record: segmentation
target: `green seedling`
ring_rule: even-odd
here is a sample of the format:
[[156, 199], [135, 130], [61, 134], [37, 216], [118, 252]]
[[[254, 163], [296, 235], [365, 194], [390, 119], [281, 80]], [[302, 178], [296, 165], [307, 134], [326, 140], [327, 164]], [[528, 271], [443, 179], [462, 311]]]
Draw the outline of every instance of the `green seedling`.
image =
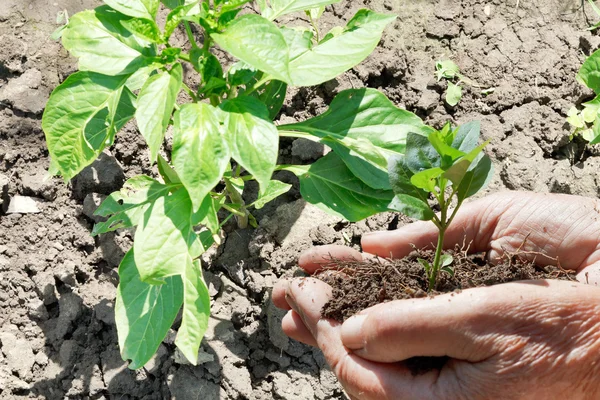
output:
[[572, 140], [575, 136], [579, 136], [593, 145], [600, 142], [600, 51], [596, 51], [587, 58], [582, 65], [576, 77], [577, 81], [586, 86], [594, 91], [595, 97], [591, 100], [582, 104], [583, 109], [579, 109], [575, 106], [571, 107], [567, 114], [567, 121], [573, 129], [569, 139]]
[[[438, 81], [445, 79], [448, 85], [445, 96], [445, 100], [447, 104], [453, 107], [457, 105], [462, 98], [463, 84], [478, 88], [482, 88], [479, 84], [462, 74], [457, 64], [450, 60], [445, 60], [436, 62], [436, 76]], [[486, 95], [486, 96], [494, 92], [495, 88], [487, 88], [481, 90], [481, 94]]]
[[[106, 5], [73, 15], [57, 33], [66, 49], [79, 60], [79, 69], [54, 90], [48, 102], [42, 120], [51, 159], [50, 171], [70, 180], [117, 140], [119, 130], [133, 118], [148, 147], [150, 162], [155, 163], [160, 177], [136, 176], [126, 182], [123, 189], [109, 196], [95, 213], [108, 219], [94, 226], [93, 235], [125, 228], [135, 228], [134, 245], [120, 264], [115, 313], [122, 358], [131, 361], [129, 368], [140, 368], [152, 357], [182, 308], [182, 317], [175, 343], [189, 361], [196, 364], [198, 349], [208, 323], [211, 303], [198, 257], [221, 236], [222, 214], [236, 218], [239, 226], [257, 226], [252, 212], [290, 189], [291, 185], [272, 178], [275, 171], [286, 170], [298, 175], [301, 193], [307, 201], [352, 222], [389, 209], [394, 197], [387, 171], [387, 158], [404, 153], [408, 132], [427, 134], [431, 131], [417, 116], [394, 106], [382, 93], [372, 89], [345, 90], [337, 94], [326, 113], [302, 122], [276, 126], [273, 122], [282, 107], [289, 86], [314, 86], [332, 79], [366, 59], [380, 40], [383, 30], [396, 17], [362, 9], [345, 24], [321, 35], [317, 23], [324, 7], [340, 0], [257, 0], [261, 15], [240, 12], [248, 0], [189, 1], [184, 0], [105, 0]], [[310, 165], [277, 165], [280, 137], [302, 138], [327, 144], [334, 151]], [[276, 19], [293, 12], [308, 12], [312, 25], [291, 28], [276, 24]], [[255, 180], [260, 188], [258, 198], [245, 201], [244, 188], [249, 180]], [[187, 33], [189, 45], [177, 48], [170, 39], [177, 29]], [[211, 52], [217, 46], [237, 63], [225, 65]], [[172, 151], [165, 150], [164, 139], [168, 126], [173, 127]], [[184, 65], [197, 74], [197, 79], [184, 79]], [[164, 26], [156, 23], [159, 11], [167, 8]]]
[[[389, 160], [389, 176], [393, 191], [396, 195], [392, 207], [410, 217], [433, 222], [439, 231], [433, 264], [423, 260], [419, 260], [425, 269], [430, 292], [435, 288], [440, 270], [453, 274], [451, 267], [452, 257], [442, 252], [445, 233], [465, 199], [474, 195], [488, 183], [492, 176], [493, 170], [490, 158], [481, 152], [488, 142], [478, 145], [480, 133], [480, 122], [471, 122], [453, 130], [448, 123], [442, 130], [423, 135], [410, 132], [407, 138], [405, 154], [396, 156]], [[439, 207], [440, 213], [436, 214], [429, 202], [432, 198]]]

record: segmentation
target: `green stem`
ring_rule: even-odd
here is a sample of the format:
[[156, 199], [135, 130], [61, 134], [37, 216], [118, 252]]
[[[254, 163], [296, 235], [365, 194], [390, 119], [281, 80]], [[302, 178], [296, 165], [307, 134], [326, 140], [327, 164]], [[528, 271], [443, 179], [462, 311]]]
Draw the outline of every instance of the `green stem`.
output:
[[309, 12], [309, 16], [310, 22], [312, 26], [315, 31], [316, 41], [318, 44], [320, 41], [320, 35], [319, 30], [311, 14]]
[[190, 55], [186, 53], [180, 53], [178, 56], [178, 58], [187, 62], [190, 62], [191, 60]]
[[434, 259], [429, 278], [429, 286], [428, 290], [430, 291], [434, 289], [436, 284], [437, 278], [439, 272], [444, 239], [445, 231], [445, 226], [439, 232], [438, 240]]
[[227, 193], [232, 203], [240, 206], [240, 211], [236, 210], [236, 213], [235, 213], [238, 226], [241, 230], [247, 228], [248, 224], [248, 212], [244, 201], [242, 197], [228, 179], [225, 179]]
[[195, 39], [190, 25], [188, 21], [184, 21], [184, 23], [187, 35], [190, 42], [193, 48], [198, 48], [198, 46]]
[[182, 87], [187, 94], [192, 98], [194, 102], [197, 102], [199, 100], [194, 91], [190, 88], [184, 83], [182, 83]]

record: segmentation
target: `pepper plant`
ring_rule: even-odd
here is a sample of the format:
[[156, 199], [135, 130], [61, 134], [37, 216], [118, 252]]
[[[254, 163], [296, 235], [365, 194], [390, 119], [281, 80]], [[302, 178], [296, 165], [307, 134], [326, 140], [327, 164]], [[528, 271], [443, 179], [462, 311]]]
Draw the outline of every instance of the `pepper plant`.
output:
[[582, 65], [576, 77], [577, 81], [594, 91], [595, 97], [591, 100], [582, 104], [584, 109], [580, 110], [574, 106], [567, 112], [567, 121], [574, 129], [570, 137], [571, 141], [574, 136], [580, 136], [591, 144], [595, 144], [600, 143], [600, 51], [596, 51], [587, 58]]
[[[465, 199], [475, 194], [489, 182], [493, 173], [491, 159], [481, 152], [488, 142], [478, 145], [480, 130], [480, 122], [470, 122], [454, 130], [447, 123], [442, 130], [423, 135], [409, 132], [407, 139], [405, 154], [392, 156], [389, 161], [389, 176], [392, 188], [396, 195], [392, 207], [410, 217], [422, 220], [431, 220], [439, 230], [433, 263], [419, 259], [425, 270], [430, 291], [434, 289], [440, 272], [443, 269], [452, 274], [450, 266], [453, 257], [442, 252], [445, 233]], [[430, 198], [439, 208], [439, 214], [435, 213], [429, 202]]]
[[[182, 316], [175, 343], [188, 360], [194, 364], [210, 312], [210, 300], [200, 264], [199, 256], [220, 237], [219, 209], [237, 218], [238, 226], [257, 225], [250, 212], [290, 189], [290, 185], [271, 178], [275, 170], [289, 170], [299, 177], [301, 193], [307, 201], [352, 222], [391, 208], [394, 197], [387, 173], [387, 158], [404, 152], [408, 132], [426, 134], [430, 131], [417, 116], [394, 106], [384, 95], [373, 89], [346, 90], [338, 93], [325, 113], [306, 121], [278, 126], [273, 122], [282, 107], [288, 86], [313, 86], [332, 79], [364, 60], [379, 42], [383, 29], [396, 17], [362, 9], [344, 25], [321, 35], [317, 20], [325, 6], [338, 2], [334, 0], [264, 0], [256, 2], [261, 15], [250, 13], [249, 0], [216, 0], [210, 1], [156, 0], [105, 0], [106, 5], [73, 15], [59, 33], [64, 47], [79, 60], [79, 69], [52, 92], [42, 119], [53, 170], [69, 181], [114, 142], [118, 131], [133, 118], [148, 146], [150, 161], [156, 163], [160, 179], [144, 176], [133, 177], [101, 204], [95, 214], [108, 218], [93, 228], [93, 235], [135, 226], [134, 244], [120, 264], [115, 310], [121, 354], [131, 368], [140, 368], [152, 357], [182, 308]], [[296, 137], [322, 142], [334, 151], [310, 165], [277, 165], [279, 137]], [[274, 23], [280, 16], [303, 11], [309, 21], [306, 26], [290, 28]], [[260, 189], [257, 199], [247, 205], [242, 195], [246, 181], [257, 180]], [[186, 31], [190, 44], [182, 48], [171, 45], [170, 38], [177, 29]], [[238, 61], [225, 67], [211, 50], [216, 46]], [[165, 133], [172, 125], [173, 143], [170, 152], [163, 148]], [[164, 26], [157, 24], [157, 15], [162, 7], [169, 9]], [[185, 70], [198, 74], [198, 85], [187, 84]]]

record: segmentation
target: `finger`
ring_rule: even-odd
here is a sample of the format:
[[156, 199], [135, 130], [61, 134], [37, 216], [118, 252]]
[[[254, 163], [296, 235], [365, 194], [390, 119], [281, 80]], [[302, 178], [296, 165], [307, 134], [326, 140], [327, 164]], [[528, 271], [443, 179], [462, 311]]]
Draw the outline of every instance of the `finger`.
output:
[[285, 293], [287, 288], [289, 284], [289, 280], [283, 279], [277, 282], [273, 287], [271, 294], [272, 301], [275, 306], [281, 309], [286, 310], [290, 310], [291, 308], [287, 301], [285, 297]]
[[317, 347], [317, 343], [311, 333], [302, 321], [299, 315], [295, 311], [291, 310], [283, 317], [282, 322], [282, 329], [284, 333], [288, 336], [293, 339], [311, 346]]
[[301, 254], [298, 261], [299, 266], [307, 272], [311, 274], [329, 264], [331, 264], [332, 260], [362, 260], [362, 256], [361, 253], [354, 249], [345, 246], [335, 245], [327, 245], [323, 246], [313, 247]]
[[[564, 316], [559, 317], [554, 313], [560, 313], [560, 307], [549, 306], [545, 299], [553, 299], [557, 302], [576, 304], [588, 295], [592, 298], [598, 298], [598, 289], [587, 285], [563, 281], [528, 281], [466, 290], [462, 292], [421, 299], [395, 301], [375, 306], [348, 320], [342, 326], [341, 335], [344, 345], [365, 359], [381, 362], [395, 362], [418, 356], [448, 356], [452, 358], [472, 362], [477, 362], [488, 359], [516, 341], [522, 343], [529, 339], [529, 334], [535, 334], [538, 321], [564, 320]], [[547, 335], [561, 334], [563, 326], [556, 326], [558, 332], [548, 331]], [[519, 333], [524, 335], [521, 339]]]
[[[506, 208], [506, 202], [498, 201], [509, 197], [505, 196], [491, 196], [463, 205], [457, 213], [451, 225], [447, 228], [444, 239], [444, 248], [451, 248], [458, 244], [472, 245], [470, 250], [475, 252], [486, 251], [489, 247], [490, 240], [499, 217]], [[402, 227], [393, 231], [387, 231], [373, 232], [362, 236], [361, 244], [364, 251], [383, 257], [400, 258], [409, 254], [415, 247], [419, 249], [434, 248], [439, 232], [435, 225], [430, 221], [420, 221]]]
[[332, 369], [350, 396], [362, 399], [384, 399], [417, 398], [423, 399], [437, 398], [430, 392], [439, 373], [433, 371], [417, 377], [413, 377], [410, 371], [398, 363], [390, 364], [374, 363], [351, 354], [343, 345], [341, 338], [341, 324], [331, 320], [321, 319], [320, 311], [331, 295], [331, 287], [320, 281], [310, 278], [303, 278], [290, 281], [287, 292], [288, 302], [300, 317], [304, 325], [311, 333]]

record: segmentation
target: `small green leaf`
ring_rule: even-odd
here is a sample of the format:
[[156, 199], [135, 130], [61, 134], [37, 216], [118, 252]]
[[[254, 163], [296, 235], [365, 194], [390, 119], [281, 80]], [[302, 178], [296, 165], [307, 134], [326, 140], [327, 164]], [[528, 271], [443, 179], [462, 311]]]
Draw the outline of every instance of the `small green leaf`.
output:
[[198, 225], [198, 224], [206, 226], [212, 233], [218, 233], [220, 229], [220, 225], [218, 215], [218, 211], [221, 207], [221, 201], [224, 201], [224, 199], [214, 199], [209, 195], [204, 198], [197, 212], [193, 214], [192, 219], [192, 225]]
[[[250, 94], [249, 96], [257, 99], [266, 106], [269, 112], [269, 119], [272, 120], [276, 118], [284, 103], [288, 85], [284, 82], [274, 79], [261, 86]], [[254, 75], [252, 80], [248, 83], [247, 87], [251, 87], [255, 83], [262, 77], [261, 73]], [[242, 90], [240, 94], [245, 93]]]
[[290, 82], [289, 67], [289, 51], [284, 37], [275, 24], [258, 15], [246, 14], [233, 21], [224, 32], [220, 34], [215, 33], [210, 36], [222, 48], [234, 56], [257, 69], [262, 71], [276, 79], [286, 82]]
[[299, 55], [289, 62], [289, 69], [290, 79], [280, 79], [296, 86], [314, 86], [335, 78], [343, 72], [355, 66], [364, 60], [374, 49], [379, 42], [384, 28], [397, 17], [392, 15], [380, 14], [362, 8], [348, 23], [343, 33], [313, 47]]
[[452, 255], [448, 254], [442, 254], [441, 257], [441, 263], [442, 267], [446, 267], [452, 264], [453, 260], [454, 260]]
[[238, 8], [251, 1], [252, 0], [221, 0], [216, 2], [216, 6], [217, 5], [221, 7], [221, 12], [225, 12], [233, 10]]
[[585, 60], [577, 75], [577, 80], [591, 89], [597, 94], [600, 94], [600, 50], [597, 50]]
[[411, 184], [420, 189], [422, 189], [432, 193], [439, 192], [436, 189], [437, 178], [443, 175], [445, 171], [441, 168], [438, 167], [424, 170], [413, 175], [410, 180]]
[[440, 270], [445, 272], [449, 274], [452, 277], [454, 277], [454, 269], [448, 266], [444, 267], [443, 266]]
[[389, 158], [388, 164], [388, 170], [391, 187], [395, 194], [403, 194], [420, 199], [424, 202], [428, 200], [429, 193], [416, 187], [411, 183], [411, 179], [414, 174], [406, 165], [405, 156], [400, 154]]
[[483, 149], [489, 142], [489, 140], [483, 144], [479, 146], [474, 149], [468, 154], [462, 157], [458, 160], [444, 173], [444, 177], [452, 181], [454, 189], [460, 185], [462, 180], [465, 176], [470, 166], [476, 159], [479, 155]]
[[449, 79], [453, 79], [459, 75], [459, 67], [451, 60], [440, 61], [436, 62], [436, 73], [438, 81], [439, 81], [443, 78]]
[[230, 158], [230, 151], [227, 143], [220, 131], [220, 123], [219, 110], [205, 103], [184, 104], [174, 117], [174, 130], [172, 155], [174, 168], [189, 193], [192, 200], [194, 210], [198, 209], [205, 197], [219, 182], [229, 164]]
[[229, 69], [227, 73], [227, 79], [231, 86], [245, 85], [252, 81], [255, 76], [260, 72], [255, 69], [246, 63], [240, 61], [232, 65]]
[[388, 210], [397, 211], [409, 217], [421, 220], [430, 220], [434, 218], [434, 213], [429, 207], [428, 203], [419, 198], [413, 197], [406, 194], [397, 194], [388, 205]]
[[322, 7], [340, 2], [340, 0], [270, 0], [270, 9], [265, 4], [261, 7], [261, 11], [265, 17], [272, 20], [284, 15], [295, 12], [309, 10], [316, 7]]
[[417, 173], [423, 170], [441, 166], [441, 157], [437, 151], [429, 141], [428, 137], [413, 133], [408, 133], [406, 144], [405, 162], [407, 167], [414, 173]]
[[115, 301], [115, 318], [121, 355], [124, 360], [130, 360], [129, 369], [137, 369], [142, 367], [151, 359], [173, 323], [183, 302], [183, 286], [180, 276], [174, 276], [166, 279], [163, 285], [151, 285], [141, 280], [132, 249], [127, 252], [120, 265], [118, 270], [120, 280]]
[[445, 100], [447, 104], [453, 107], [457, 105], [460, 101], [462, 97], [462, 87], [453, 83], [449, 81], [448, 82], [448, 87], [446, 91], [446, 95]]
[[115, 134], [133, 116], [133, 95], [128, 91], [122, 89], [128, 76], [120, 76], [112, 77], [90, 72], [80, 71], [70, 76], [53, 91], [48, 101], [42, 119], [42, 127], [45, 133], [50, 155], [65, 179], [70, 179], [88, 165], [94, 161], [107, 144], [111, 144]]
[[165, 41], [157, 25], [153, 20], [148, 19], [132, 18], [134, 19], [125, 20], [120, 23], [128, 30], [143, 40], [153, 43], [160, 44], [165, 42]]
[[326, 211], [351, 221], [358, 221], [374, 214], [388, 210], [388, 206], [394, 197], [392, 191], [376, 190], [370, 187], [353, 175], [340, 158], [334, 153], [330, 153], [310, 166], [289, 166], [284, 169], [294, 173], [299, 177], [301, 193], [306, 201]]
[[458, 201], [461, 202], [465, 199], [475, 194], [489, 183], [493, 175], [493, 166], [489, 157], [485, 155], [472, 164], [459, 185], [457, 192]]
[[279, 150], [279, 137], [277, 129], [269, 118], [269, 113], [265, 105], [256, 99], [248, 96], [244, 96], [228, 100], [221, 104], [221, 108], [225, 112], [224, 127], [228, 143], [231, 150], [231, 156], [245, 169], [252, 174], [260, 186], [260, 191], [263, 195], [268, 186], [277, 161]]
[[176, 345], [183, 354], [193, 365], [197, 365], [197, 358], [200, 345], [208, 326], [208, 321], [210, 314], [210, 298], [208, 290], [203, 278], [200, 262], [196, 260], [192, 263], [190, 259], [186, 266], [185, 271], [181, 278], [183, 282], [184, 292], [184, 301], [181, 326], [179, 327], [175, 342]]
[[426, 272], [426, 276], [427, 274], [429, 276], [431, 268], [431, 264], [426, 260], [421, 258], [417, 258], [417, 260], [423, 267]]
[[477, 143], [479, 142], [480, 132], [480, 121], [471, 121], [460, 126], [457, 131], [455, 136], [452, 142], [452, 147], [461, 151], [461, 152], [468, 153], [477, 147]]
[[107, 75], [120, 75], [131, 74], [140, 68], [156, 61], [154, 48], [150, 43], [131, 34], [122, 24], [122, 22], [132, 19], [105, 6], [77, 13], [72, 17], [62, 35], [62, 42], [64, 46], [71, 54], [79, 59], [79, 69], [96, 72]]
[[142, 88], [138, 96], [137, 109], [135, 116], [137, 121], [140, 132], [148, 144], [150, 152], [150, 161], [154, 162], [156, 158], [163, 141], [165, 132], [169, 123], [177, 97], [182, 85], [182, 79], [183, 71], [180, 63], [176, 63], [170, 71], [162, 71], [148, 79]]
[[196, 238], [191, 226], [192, 204], [186, 189], [180, 189], [171, 195], [158, 198], [152, 203], [144, 214], [144, 218], [139, 223], [135, 233], [134, 242], [135, 261], [142, 281], [153, 284], [163, 284], [167, 277], [184, 274], [190, 256], [187, 250], [193, 245]]
[[157, 164], [159, 172], [166, 184], [180, 184], [181, 180], [180, 179], [175, 171], [163, 157], [159, 153], [157, 159]]
[[180, 23], [190, 12], [198, 4], [194, 3], [190, 3], [192, 4], [182, 5], [175, 8], [169, 13], [166, 19], [164, 30], [164, 36], [167, 40], [172, 34]]
[[123, 14], [137, 18], [144, 18], [150, 20], [154, 20], [159, 6], [159, 0], [103, 0], [106, 4]]
[[268, 185], [264, 193], [252, 204], [256, 209], [260, 209], [269, 202], [274, 199], [287, 192], [291, 189], [292, 185], [276, 180], [271, 180]]
[[113, 193], [104, 200], [94, 213], [96, 215], [110, 217], [107, 221], [98, 223], [93, 227], [92, 236], [122, 228], [132, 227], [138, 224], [141, 220], [145, 212], [150, 206], [150, 204], [160, 197], [167, 196], [172, 187], [168, 185], [164, 185], [147, 176], [142, 175], [131, 178], [126, 182], [121, 190]]
[[595, 120], [591, 130], [592, 130], [593, 136], [589, 142], [590, 146], [595, 144], [600, 143], [600, 116], [597, 116]]

